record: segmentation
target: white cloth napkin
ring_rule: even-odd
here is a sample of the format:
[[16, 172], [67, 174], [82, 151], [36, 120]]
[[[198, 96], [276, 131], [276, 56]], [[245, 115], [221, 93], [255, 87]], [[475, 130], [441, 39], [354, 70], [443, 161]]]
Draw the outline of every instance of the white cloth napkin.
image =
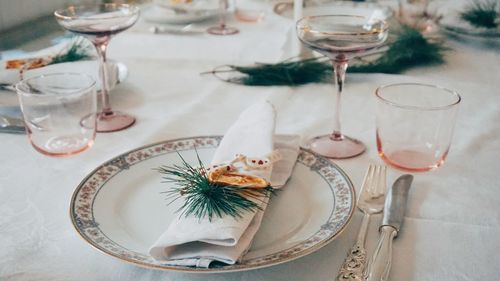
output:
[[[218, 217], [213, 218], [211, 222], [207, 219], [200, 220], [195, 217], [178, 216], [150, 249], [151, 256], [169, 265], [208, 267], [212, 261], [218, 261], [230, 264], [237, 262], [248, 250], [254, 237], [260, 226], [268, 200], [261, 205], [262, 211], [242, 213], [242, 218], [236, 219], [230, 216]], [[252, 106], [243, 112], [224, 137], [212, 160], [212, 165], [232, 160], [236, 154], [243, 154], [249, 157], [264, 157], [275, 149], [279, 150], [282, 158], [268, 169], [257, 171], [249, 171], [248, 174], [261, 177], [271, 182], [272, 186], [279, 187], [284, 185], [292, 172], [299, 150], [299, 136], [280, 136], [274, 137], [275, 113], [273, 106], [265, 101]]]
[[[28, 70], [23, 74], [24, 78], [28, 78], [40, 75], [46, 74], [66, 72], [83, 73], [90, 75], [96, 80], [98, 89], [100, 89], [99, 62], [96, 60], [83, 60], [81, 61], [69, 62], [49, 65], [39, 68]], [[12, 58], [0, 61], [0, 83], [10, 84], [14, 84], [20, 81], [20, 73], [19, 69], [6, 69], [6, 62], [16, 58]], [[38, 58], [56, 55], [68, 47], [71, 42], [65, 42], [54, 46], [21, 56], [23, 58]], [[110, 61], [107, 64], [109, 76], [109, 89], [113, 88], [119, 81], [119, 73], [117, 63]]]

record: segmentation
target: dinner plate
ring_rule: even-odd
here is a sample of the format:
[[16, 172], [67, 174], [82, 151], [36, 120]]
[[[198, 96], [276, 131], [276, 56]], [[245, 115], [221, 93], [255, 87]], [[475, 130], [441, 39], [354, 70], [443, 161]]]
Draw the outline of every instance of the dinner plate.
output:
[[[154, 4], [169, 9], [179, 9], [184, 12], [203, 11], [218, 11], [219, 7], [219, 0], [198, 0], [194, 1], [172, 0], [153, 0]], [[228, 1], [230, 5], [232, 1]]]
[[[54, 73], [67, 72], [81, 72], [93, 76], [95, 80], [99, 79], [99, 62], [96, 60], [81, 60], [81, 61], [57, 63], [38, 68], [25, 71], [23, 77], [27, 78]], [[128, 76], [128, 68], [124, 63], [111, 60], [108, 61], [109, 85], [109, 90], [113, 89], [118, 84], [124, 81]], [[7, 60], [0, 60], [0, 79], [0, 83], [5, 84], [12, 83], [12, 86], [19, 81], [19, 69], [4, 69]], [[100, 81], [98, 84], [98, 88], [100, 88]]]
[[485, 42], [491, 42], [500, 43], [500, 27], [494, 28], [481, 28], [475, 27], [464, 21], [460, 19], [459, 10], [447, 10], [442, 13], [443, 17], [441, 21], [440, 20], [440, 25], [445, 32], [449, 35], [453, 37], [467, 39], [473, 39]]
[[176, 215], [175, 213], [181, 202], [168, 205], [163, 192], [171, 188], [172, 184], [162, 183], [161, 175], [154, 169], [162, 165], [180, 164], [179, 152], [190, 164], [196, 165], [197, 153], [204, 163], [209, 163], [222, 138], [221, 136], [208, 136], [170, 140], [142, 147], [120, 155], [99, 166], [84, 179], [76, 189], [71, 199], [70, 214], [73, 225], [84, 240], [97, 249], [111, 256], [136, 265], [149, 268], [190, 272], [224, 272], [248, 270], [275, 265], [307, 255], [319, 249], [337, 237], [343, 230], [351, 219], [355, 206], [354, 202], [355, 194], [353, 186], [347, 175], [336, 165], [329, 160], [304, 149], [300, 150], [297, 162], [289, 182], [272, 197], [261, 226], [249, 251], [238, 264], [231, 265], [217, 264], [210, 268], [200, 268], [180, 266], [169, 266], [153, 259], [147, 250], [167, 228]]
[[202, 3], [190, 6], [188, 5], [170, 5], [168, 1], [162, 1], [156, 0], [154, 4], [145, 8], [143, 15], [146, 21], [162, 24], [185, 24], [203, 21], [219, 16], [219, 10], [217, 4], [214, 6], [212, 1], [195, 1], [192, 3]]
[[[73, 64], [70, 70], [81, 69], [79, 70], [85, 69], [87, 74], [92, 74], [88, 71], [95, 68], [95, 73], [93, 76], [98, 80], [98, 65], [97, 61], [81, 61], [76, 64], [72, 63], [56, 64], [44, 67], [46, 69], [40, 69], [28, 70], [25, 75], [26, 78], [33, 77], [38, 75], [61, 72], [61, 69], [65, 69], [65, 65]], [[109, 90], [111, 94], [116, 93], [113, 90], [117, 85], [123, 82], [127, 79], [129, 71], [127, 66], [124, 63], [111, 60], [112, 64], [108, 64], [112, 67], [110, 80]], [[19, 103], [17, 95], [13, 87], [4, 88], [0, 87], [0, 105], [5, 106], [13, 106], [19, 108]], [[0, 66], [5, 64], [1, 61], [0, 61]], [[13, 75], [18, 75], [14, 70]], [[97, 90], [100, 91], [100, 85]]]
[[[339, 1], [337, 2], [327, 3], [319, 5], [306, 6], [303, 10], [303, 16], [324, 15], [336, 14], [349, 15], [360, 15], [368, 18], [380, 20], [384, 20], [393, 16], [393, 10], [389, 7], [374, 3], [345, 1]], [[293, 20], [293, 2], [280, 2], [274, 6], [273, 10], [276, 14]]]

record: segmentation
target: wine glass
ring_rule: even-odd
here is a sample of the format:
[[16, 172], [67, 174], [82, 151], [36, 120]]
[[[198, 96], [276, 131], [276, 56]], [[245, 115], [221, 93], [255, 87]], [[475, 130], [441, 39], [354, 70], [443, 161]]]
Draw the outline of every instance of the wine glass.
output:
[[228, 5], [228, 0], [219, 0], [219, 25], [210, 27], [207, 30], [208, 33], [216, 35], [231, 35], [236, 34], [240, 31], [236, 28], [227, 26], [225, 22], [225, 14], [228, 8], [229, 4]]
[[331, 158], [340, 159], [352, 157], [361, 154], [365, 149], [364, 144], [358, 140], [341, 134], [340, 117], [340, 99], [344, 85], [345, 75], [348, 65], [349, 59], [361, 55], [367, 51], [379, 47], [387, 39], [388, 33], [388, 26], [386, 22], [382, 20], [368, 18], [363, 16], [351, 15], [325, 15], [323, 16], [308, 16], [303, 18], [297, 22], [297, 35], [300, 41], [312, 50], [317, 51], [331, 59], [334, 71], [334, 79], [338, 87], [334, 109], [334, 129], [332, 134], [316, 137], [308, 142], [308, 147], [315, 152], [326, 157]]
[[136, 22], [139, 16], [139, 7], [132, 5], [107, 3], [109, 4], [99, 4], [84, 6], [70, 6], [67, 8], [55, 11], [55, 16], [59, 24], [66, 29], [91, 41], [96, 48], [100, 62], [101, 91], [102, 97], [102, 109], [98, 116], [97, 127], [97, 132], [111, 132], [124, 129], [134, 124], [135, 120], [133, 116], [117, 111], [113, 111], [109, 102], [108, 85], [108, 70], [106, 66], [106, 50], [112, 36], [129, 28]]

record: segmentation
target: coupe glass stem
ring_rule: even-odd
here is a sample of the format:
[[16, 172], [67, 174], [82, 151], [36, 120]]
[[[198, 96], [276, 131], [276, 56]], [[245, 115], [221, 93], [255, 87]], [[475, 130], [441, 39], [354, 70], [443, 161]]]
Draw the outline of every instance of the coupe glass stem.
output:
[[239, 32], [236, 28], [227, 26], [225, 20], [226, 12], [228, 8], [229, 5], [228, 0], [219, 0], [219, 23], [217, 26], [209, 27], [207, 30], [208, 33], [216, 35], [231, 35], [235, 34]]
[[101, 114], [107, 115], [112, 114], [112, 110], [110, 105], [108, 91], [108, 72], [106, 56], [106, 52], [109, 40], [107, 40], [104, 42], [95, 43], [95, 47], [96, 47], [100, 63], [100, 72], [101, 86], [102, 106], [102, 110]]
[[348, 60], [344, 58], [334, 58], [332, 62], [334, 70], [334, 80], [337, 87], [337, 91], [335, 100], [334, 113], [334, 128], [333, 132], [331, 136], [332, 140], [340, 141], [344, 138], [341, 132], [340, 116], [341, 110], [341, 97], [344, 85], [345, 78], [345, 74], [348, 66]]
[[219, 0], [219, 25], [221, 29], [224, 29], [226, 27], [225, 20], [225, 12], [227, 8], [227, 0]]

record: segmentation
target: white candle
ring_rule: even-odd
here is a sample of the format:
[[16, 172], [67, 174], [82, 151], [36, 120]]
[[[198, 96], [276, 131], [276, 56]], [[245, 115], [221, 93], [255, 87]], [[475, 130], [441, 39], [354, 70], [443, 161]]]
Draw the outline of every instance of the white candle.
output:
[[[297, 36], [296, 32], [294, 32], [295, 36], [294, 44], [293, 49], [298, 56], [303, 58], [307, 58], [312, 56], [312, 53], [310, 49], [309, 49], [301, 43]], [[304, 0], [294, 0], [293, 5], [293, 12], [294, 24], [303, 17], [303, 12]]]
[[297, 22], [301, 17], [302, 19], [303, 9], [303, 0], [294, 0], [293, 7], [294, 11], [293, 16], [294, 14], [294, 21]]

